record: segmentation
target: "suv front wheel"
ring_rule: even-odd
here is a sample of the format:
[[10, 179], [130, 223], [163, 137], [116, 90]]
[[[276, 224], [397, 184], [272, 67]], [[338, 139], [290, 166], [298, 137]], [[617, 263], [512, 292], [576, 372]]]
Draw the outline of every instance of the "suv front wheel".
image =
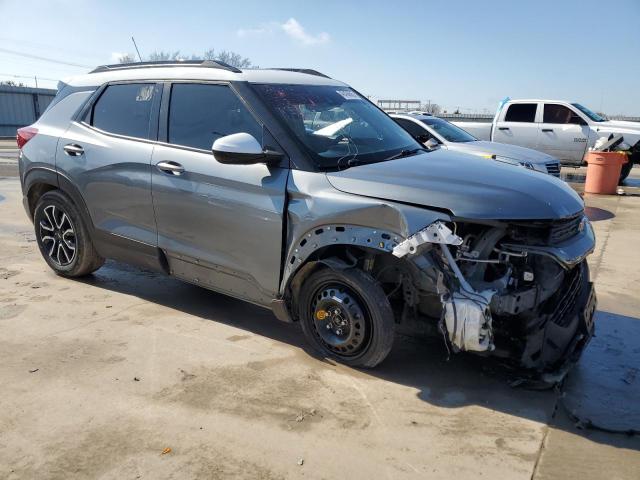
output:
[[304, 334], [316, 350], [326, 357], [331, 357], [345, 364], [356, 367], [374, 367], [384, 360], [390, 351], [394, 340], [394, 316], [388, 299], [378, 282], [362, 270], [355, 268], [336, 270], [327, 268], [315, 272], [303, 283], [298, 301], [300, 319]]
[[75, 205], [66, 195], [59, 191], [53, 190], [42, 195], [35, 208], [34, 219], [35, 234], [40, 251], [47, 264], [59, 275], [69, 277], [77, 277], [89, 274], [101, 267], [104, 263], [104, 259], [97, 253], [89, 236], [88, 231]]

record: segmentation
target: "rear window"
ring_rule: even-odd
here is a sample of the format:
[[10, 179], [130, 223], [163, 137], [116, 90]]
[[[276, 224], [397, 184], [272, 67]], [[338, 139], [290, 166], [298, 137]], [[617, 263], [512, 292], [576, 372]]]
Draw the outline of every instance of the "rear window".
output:
[[532, 123], [535, 121], [535, 117], [537, 108], [537, 104], [524, 104], [512, 104], [509, 106], [505, 116], [504, 121], [511, 122], [528, 122]]
[[120, 85], [109, 85], [98, 100], [93, 108], [92, 125], [97, 128], [106, 132], [138, 138], [149, 138], [151, 112], [155, 84], [124, 84]]

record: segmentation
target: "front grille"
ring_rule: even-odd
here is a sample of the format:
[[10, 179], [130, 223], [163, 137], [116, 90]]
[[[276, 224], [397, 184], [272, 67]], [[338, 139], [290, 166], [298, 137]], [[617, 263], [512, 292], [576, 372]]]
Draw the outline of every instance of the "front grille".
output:
[[558, 162], [550, 162], [545, 164], [547, 171], [547, 173], [556, 177], [560, 177], [560, 163]]
[[563, 288], [563, 293], [561, 297], [557, 302], [557, 308], [551, 318], [552, 322], [561, 327], [566, 328], [570, 323], [573, 317], [568, 314], [574, 311], [575, 306], [581, 290], [583, 273], [583, 269], [578, 265], [571, 274], [571, 277]]
[[570, 238], [579, 233], [583, 217], [582, 213], [568, 218], [555, 221], [552, 224], [549, 235], [549, 243], [554, 244], [560, 243]]
[[558, 220], [546, 221], [538, 221], [511, 223], [509, 233], [511, 240], [523, 243], [527, 245], [553, 245], [561, 243], [571, 238], [579, 233], [584, 214], [582, 211], [575, 215]]

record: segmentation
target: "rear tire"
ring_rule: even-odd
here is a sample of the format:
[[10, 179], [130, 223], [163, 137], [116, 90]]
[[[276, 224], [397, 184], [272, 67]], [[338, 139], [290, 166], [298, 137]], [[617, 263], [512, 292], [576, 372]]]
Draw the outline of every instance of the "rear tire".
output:
[[299, 307], [299, 317], [305, 337], [320, 354], [350, 366], [372, 368], [382, 362], [390, 352], [394, 339], [394, 315], [386, 295], [378, 282], [365, 272], [356, 268], [337, 270], [327, 268], [312, 273], [303, 283], [297, 303]]
[[86, 226], [74, 203], [65, 194], [58, 190], [54, 190], [46, 193], [38, 200], [34, 215], [34, 225], [36, 238], [41, 254], [49, 266], [56, 274], [67, 277], [79, 277], [92, 273], [104, 264], [104, 259], [96, 251], [91, 240]]

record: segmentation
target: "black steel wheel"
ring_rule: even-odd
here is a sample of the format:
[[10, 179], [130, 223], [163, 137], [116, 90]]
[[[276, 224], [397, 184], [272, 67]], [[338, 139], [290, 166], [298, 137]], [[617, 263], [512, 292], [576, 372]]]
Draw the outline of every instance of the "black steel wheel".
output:
[[37, 242], [42, 255], [49, 266], [59, 275], [70, 277], [76, 277], [88, 274], [98, 269], [104, 263], [104, 259], [97, 253], [90, 238], [86, 225], [73, 202], [61, 191], [54, 190], [44, 194], [37, 202], [34, 214], [34, 226]]
[[366, 367], [373, 367], [383, 361], [391, 349], [394, 337], [394, 319], [392, 310], [384, 291], [374, 279], [363, 271], [354, 268], [345, 270], [324, 269], [314, 272], [306, 279], [301, 288], [299, 302], [299, 316], [305, 335], [315, 349], [325, 356], [331, 357], [351, 366]]

